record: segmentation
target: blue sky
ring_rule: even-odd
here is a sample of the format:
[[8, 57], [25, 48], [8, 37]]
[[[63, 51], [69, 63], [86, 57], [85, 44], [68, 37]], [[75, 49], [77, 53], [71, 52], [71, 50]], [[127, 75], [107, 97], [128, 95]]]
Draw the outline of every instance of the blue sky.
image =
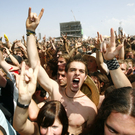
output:
[[[73, 15], [74, 14], [76, 20], [81, 22], [84, 36], [89, 37], [87, 36], [94, 37], [95, 37], [98, 31], [103, 35], [110, 35], [110, 27], [114, 28], [114, 30], [118, 31], [118, 27], [120, 26], [120, 22], [122, 22], [121, 25], [126, 33], [131, 35], [135, 35], [135, 1], [133, 0], [78, 0], [5, 0], [1, 0], [0, 3], [0, 37], [3, 37], [3, 43], [4, 41], [4, 34], [6, 34], [11, 42], [12, 42], [17, 39], [21, 39], [22, 35], [26, 35], [26, 32], [25, 23], [28, 13], [28, 8], [30, 7], [32, 8], [32, 12], [39, 14], [41, 8], [44, 8], [44, 13], [39, 25], [36, 31], [36, 34], [40, 32], [42, 37], [46, 34], [46, 37], [52, 36], [50, 37], [56, 37], [60, 36], [60, 28], [59, 23], [73, 21], [75, 21]], [[71, 9], [74, 13], [72, 14]]]

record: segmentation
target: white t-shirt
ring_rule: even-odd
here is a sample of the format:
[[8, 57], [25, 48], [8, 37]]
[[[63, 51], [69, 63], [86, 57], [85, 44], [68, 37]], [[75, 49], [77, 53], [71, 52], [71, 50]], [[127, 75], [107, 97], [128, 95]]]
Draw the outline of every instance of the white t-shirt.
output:
[[17, 104], [18, 94], [18, 88], [16, 86], [16, 81], [13, 74], [10, 72], [8, 72], [7, 75], [8, 78], [10, 78], [14, 85], [13, 97], [14, 109], [15, 110]]
[[12, 126], [7, 120], [5, 117], [5, 116], [1, 110], [0, 111], [0, 124], [5, 130], [7, 134], [8, 135], [17, 135], [15, 130]]

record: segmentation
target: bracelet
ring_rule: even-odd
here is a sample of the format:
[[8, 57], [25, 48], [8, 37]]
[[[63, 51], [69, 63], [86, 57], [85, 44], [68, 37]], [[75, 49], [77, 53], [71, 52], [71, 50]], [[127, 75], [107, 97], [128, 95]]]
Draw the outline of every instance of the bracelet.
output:
[[18, 102], [18, 98], [17, 101], [17, 106], [19, 106], [21, 108], [25, 109], [29, 107], [30, 103], [26, 105], [22, 104]]
[[27, 32], [27, 34], [25, 35], [29, 36], [31, 34], [35, 34], [33, 35], [37, 34], [35, 32], [30, 30], [26, 30]]
[[109, 70], [114, 70], [119, 68], [120, 66], [116, 58], [111, 59], [113, 60], [105, 60], [105, 64], [106, 63]]

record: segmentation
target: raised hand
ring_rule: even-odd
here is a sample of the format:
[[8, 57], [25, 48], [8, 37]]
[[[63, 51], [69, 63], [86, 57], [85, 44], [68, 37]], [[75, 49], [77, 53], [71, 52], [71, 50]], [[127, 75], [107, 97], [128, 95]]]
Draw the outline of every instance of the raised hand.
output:
[[62, 34], [63, 39], [66, 40], [67, 38], [67, 32], [66, 35], [64, 35]]
[[25, 36], [23, 34], [22, 39], [25, 40]]
[[19, 89], [19, 100], [20, 100], [25, 103], [30, 101], [32, 97], [32, 96], [34, 93], [36, 88], [37, 78], [38, 71], [39, 67], [39, 64], [37, 64], [36, 69], [35, 67], [34, 72], [32, 68], [29, 69], [27, 73], [25, 70], [25, 62], [23, 62], [22, 65], [21, 74], [19, 78], [19, 81], [17, 85]]
[[9, 56], [10, 52], [9, 49], [6, 47], [4, 47], [6, 51], [6, 52]]
[[102, 36], [98, 33], [100, 32], [97, 32], [98, 37], [99, 38], [95, 39], [94, 44], [96, 48], [96, 49], [100, 50], [101, 41], [102, 41], [100, 36]]
[[38, 16], [37, 15], [36, 13], [32, 13], [31, 11], [31, 7], [30, 6], [28, 13], [28, 17], [26, 21], [26, 29], [28, 30], [35, 31], [35, 30], [39, 24], [39, 23], [44, 11], [44, 9], [42, 8]]
[[[115, 36], [113, 28], [111, 28], [111, 29], [110, 33], [111, 31], [110, 43], [108, 44], [104, 42], [101, 44], [101, 53], [102, 51], [105, 59], [106, 60], [110, 60], [114, 58], [115, 56], [119, 54], [119, 50], [121, 49], [123, 45], [121, 43], [120, 45], [116, 47], [115, 40]], [[101, 38], [102, 40], [102, 35]]]
[[82, 46], [82, 43], [81, 43], [76, 40], [75, 41], [75, 47], [76, 49]]

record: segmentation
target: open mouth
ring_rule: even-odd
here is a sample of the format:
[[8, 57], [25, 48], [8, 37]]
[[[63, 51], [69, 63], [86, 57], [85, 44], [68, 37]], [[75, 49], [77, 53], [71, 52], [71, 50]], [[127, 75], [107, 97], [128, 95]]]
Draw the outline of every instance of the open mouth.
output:
[[73, 87], [78, 87], [79, 81], [81, 81], [77, 78], [76, 78], [74, 79], [73, 80]]

